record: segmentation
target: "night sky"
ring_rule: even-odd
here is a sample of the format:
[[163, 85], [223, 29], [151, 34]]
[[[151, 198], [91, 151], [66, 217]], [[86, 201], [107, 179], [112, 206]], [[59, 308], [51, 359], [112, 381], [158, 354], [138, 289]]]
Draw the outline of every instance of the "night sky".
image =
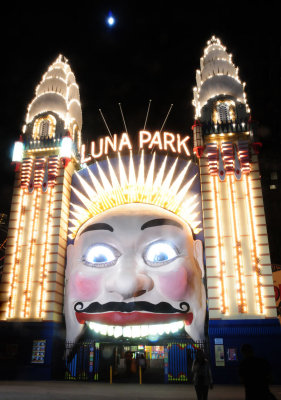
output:
[[[18, 139], [25, 117], [27, 106], [34, 96], [34, 91], [43, 74], [60, 53], [68, 59], [80, 89], [83, 117], [83, 143], [108, 133], [97, 109], [101, 108], [112, 133], [121, 133], [124, 129], [118, 103], [121, 103], [129, 133], [134, 136], [143, 127], [149, 100], [152, 100], [147, 129], [153, 131], [161, 127], [171, 104], [175, 104], [165, 126], [168, 131], [190, 134], [194, 116], [192, 90], [195, 85], [195, 73], [207, 41], [215, 34], [233, 55], [233, 61], [239, 68], [241, 80], [246, 82], [246, 91], [253, 118], [259, 125], [259, 134], [265, 144], [280, 143], [280, 131], [279, 118], [280, 110], [280, 14], [277, 1], [211, 1], [207, 6], [201, 1], [175, 1], [167, 3], [152, 1], [101, 1], [66, 3], [57, 1], [41, 3], [42, 8], [36, 8], [23, 2], [18, 5], [13, 3], [7, 4], [7, 10], [1, 14], [1, 97], [2, 101], [0, 124], [1, 146], [0, 168], [1, 178], [0, 212], [9, 212], [14, 172], [10, 162], [13, 142]], [[106, 26], [105, 19], [110, 10], [118, 20], [113, 29]]]

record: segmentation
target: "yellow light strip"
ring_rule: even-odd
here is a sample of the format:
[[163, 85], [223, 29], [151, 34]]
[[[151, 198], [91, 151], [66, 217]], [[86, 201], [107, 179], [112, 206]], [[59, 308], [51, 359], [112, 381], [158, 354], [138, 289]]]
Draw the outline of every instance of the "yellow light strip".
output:
[[38, 223], [39, 211], [39, 202], [40, 200], [39, 189], [36, 188], [33, 193], [32, 211], [32, 215], [30, 217], [30, 223], [31, 225], [29, 238], [28, 243], [28, 254], [26, 262], [25, 271], [24, 286], [24, 290], [22, 302], [22, 306], [21, 317], [28, 318], [30, 314], [31, 285], [33, 269], [34, 249], [34, 245], [36, 238], [36, 232]]
[[219, 204], [218, 181], [218, 175], [214, 176], [211, 176], [212, 182], [212, 188], [214, 204], [213, 210], [214, 210], [216, 230], [216, 238], [217, 242], [216, 246], [217, 250], [217, 255], [218, 271], [220, 279], [220, 306], [222, 314], [226, 314], [229, 310], [228, 310], [226, 294], [225, 275], [225, 263], [223, 247], [222, 230], [220, 221], [221, 221], [219, 210], [220, 210]]
[[231, 212], [232, 227], [233, 233], [232, 237], [234, 238], [234, 244], [233, 242], [234, 251], [236, 262], [236, 281], [237, 295], [238, 311], [241, 313], [247, 313], [247, 308], [245, 290], [245, 280], [243, 271], [242, 267], [241, 254], [241, 243], [239, 229], [237, 210], [237, 206], [235, 189], [234, 184], [234, 175], [232, 174], [227, 176], [227, 180], [229, 192], [229, 201]]
[[254, 267], [255, 275], [255, 289], [256, 301], [257, 309], [258, 313], [263, 314], [264, 310], [263, 298], [262, 287], [262, 283], [260, 274], [259, 255], [258, 247], [256, 239], [257, 235], [255, 223], [255, 219], [253, 213], [253, 200], [251, 194], [252, 193], [251, 186], [251, 180], [249, 175], [244, 175], [243, 179], [244, 181], [247, 203], [249, 221], [251, 244], [251, 254], [252, 262]]
[[10, 279], [9, 292], [9, 300], [6, 312], [6, 317], [11, 318], [15, 316], [15, 304], [17, 292], [18, 266], [19, 268], [21, 246], [22, 242], [22, 235], [24, 214], [23, 209], [24, 206], [26, 193], [24, 188], [21, 188], [20, 191], [19, 208], [18, 208], [16, 228], [16, 234], [14, 242], [14, 254], [12, 266], [12, 271]]
[[[43, 294], [43, 286], [44, 272], [44, 268], [46, 260], [46, 250], [48, 235], [47, 237], [48, 223], [49, 212], [50, 202], [50, 192], [49, 187], [46, 192], [41, 194], [43, 197], [47, 197], [46, 203], [47, 205], [47, 212], [45, 211], [44, 225], [44, 229], [43, 233], [41, 251], [40, 257], [41, 263], [40, 262], [39, 282], [39, 286], [37, 303], [36, 312], [36, 317], [39, 318], [41, 314], [41, 301]], [[42, 201], [43, 203], [43, 198]]]
[[48, 187], [48, 195], [47, 204], [48, 210], [46, 214], [45, 226], [44, 237], [44, 245], [42, 262], [40, 268], [40, 290], [38, 306], [37, 313], [38, 317], [44, 318], [45, 314], [45, 303], [46, 299], [47, 281], [47, 265], [49, 254], [49, 237], [52, 220], [53, 198], [52, 199], [53, 193], [53, 187]]

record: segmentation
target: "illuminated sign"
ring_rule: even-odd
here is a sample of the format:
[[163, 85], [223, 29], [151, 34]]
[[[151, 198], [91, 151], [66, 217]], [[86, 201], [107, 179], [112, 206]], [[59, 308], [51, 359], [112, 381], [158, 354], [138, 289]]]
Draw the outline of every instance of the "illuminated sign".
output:
[[[187, 146], [187, 143], [191, 137], [187, 136], [181, 138], [180, 134], [175, 134], [168, 132], [161, 133], [157, 130], [154, 134], [148, 131], [140, 130], [138, 137], [138, 150], [146, 149], [151, 150], [162, 150], [176, 154], [190, 157], [190, 152]], [[115, 134], [112, 136], [101, 137], [98, 141], [92, 141], [86, 155], [86, 146], [84, 143], [81, 147], [81, 164], [86, 163], [92, 161], [90, 160], [98, 159], [112, 152], [121, 152], [124, 150], [133, 150], [133, 146], [128, 133], [123, 133], [120, 135]]]

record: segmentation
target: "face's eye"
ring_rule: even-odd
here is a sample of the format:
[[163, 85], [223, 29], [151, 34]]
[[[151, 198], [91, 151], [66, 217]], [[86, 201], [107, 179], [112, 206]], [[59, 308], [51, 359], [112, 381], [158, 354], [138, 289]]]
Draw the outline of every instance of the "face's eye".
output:
[[177, 248], [171, 243], [167, 241], [159, 241], [150, 244], [145, 251], [144, 256], [144, 261], [150, 266], [156, 267], [159, 266], [167, 264], [177, 258], [179, 253], [178, 252]]
[[121, 255], [117, 249], [106, 244], [95, 244], [88, 249], [82, 259], [83, 263], [86, 265], [99, 268], [111, 266], [115, 264], [120, 256]]

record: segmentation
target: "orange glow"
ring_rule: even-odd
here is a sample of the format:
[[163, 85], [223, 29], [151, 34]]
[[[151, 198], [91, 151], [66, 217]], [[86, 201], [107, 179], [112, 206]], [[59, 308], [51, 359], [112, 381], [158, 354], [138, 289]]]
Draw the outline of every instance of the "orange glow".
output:
[[105, 137], [104, 150], [105, 155], [109, 154], [108, 153], [108, 147], [110, 146], [112, 150], [112, 151], [116, 152], [117, 150], [117, 135], [115, 134], [114, 133], [113, 138], [111, 138], [108, 136]]
[[47, 286], [47, 278], [48, 270], [47, 265], [49, 249], [49, 239], [51, 224], [51, 220], [53, 204], [52, 198], [53, 194], [53, 187], [50, 187], [45, 195], [47, 196], [47, 208], [46, 212], [43, 248], [42, 262], [40, 266], [40, 273], [39, 282], [40, 286], [38, 303], [37, 316], [44, 319], [45, 311], [46, 290]]
[[164, 132], [164, 148], [167, 152], [168, 148], [169, 147], [172, 152], [176, 153], [176, 148], [175, 148], [173, 143], [174, 143], [176, 139], [174, 134], [168, 132]]
[[23, 210], [25, 204], [25, 200], [26, 194], [25, 189], [21, 188], [20, 191], [20, 198], [18, 211], [17, 216], [16, 233], [14, 243], [14, 257], [11, 276], [10, 281], [10, 285], [9, 300], [6, 314], [7, 318], [11, 318], [15, 316], [15, 304], [17, 293], [18, 274], [20, 259], [21, 248], [23, 236], [22, 234], [23, 228], [24, 213]]
[[245, 281], [244, 274], [242, 266], [241, 257], [241, 241], [239, 230], [238, 220], [237, 209], [236, 195], [234, 185], [234, 175], [227, 175], [227, 180], [229, 192], [229, 201], [231, 213], [232, 224], [233, 234], [232, 236], [234, 241], [233, 245], [235, 257], [236, 265], [236, 281], [237, 295], [238, 311], [241, 313], [246, 313], [247, 309], [245, 293]]
[[182, 151], [181, 152], [182, 147], [184, 149], [184, 153], [188, 156], [190, 156], [190, 153], [188, 147], [186, 146], [186, 142], [189, 141], [190, 137], [187, 136], [184, 138], [182, 140], [179, 134], [177, 134], [177, 150], [180, 155]]
[[96, 143], [95, 141], [91, 142], [91, 154], [92, 158], [100, 158], [103, 154], [103, 138], [100, 138], [99, 141], [99, 152], [96, 152]]
[[83, 164], [89, 162], [91, 160], [91, 156], [85, 157], [85, 150], [86, 152], [85, 144], [82, 144], [81, 147], [81, 164]]
[[38, 188], [37, 190], [36, 188], [33, 194], [32, 211], [33, 214], [30, 221], [31, 224], [29, 240], [28, 241], [28, 254], [26, 262], [25, 270], [25, 274], [24, 291], [22, 302], [22, 313], [21, 311], [22, 316], [26, 318], [29, 317], [30, 313], [31, 286], [33, 269], [34, 253], [34, 246], [37, 235], [37, 229], [39, 213], [40, 196]]
[[129, 137], [127, 133], [123, 133], [121, 137], [121, 139], [118, 150], [121, 151], [123, 150], [123, 147], [127, 147], [127, 149], [132, 150], [132, 145], [130, 141]]
[[227, 313], [228, 310], [226, 302], [225, 285], [225, 267], [224, 269], [225, 264], [223, 250], [223, 244], [222, 231], [220, 221], [219, 208], [220, 210], [219, 204], [218, 181], [218, 176], [212, 176], [212, 188], [214, 203], [214, 209], [215, 221], [217, 233], [217, 245], [218, 265], [220, 281], [220, 293], [221, 313], [223, 314]]
[[142, 149], [144, 148], [144, 144], [147, 143], [149, 143], [151, 139], [151, 133], [148, 131], [143, 130], [139, 132], [139, 148]]
[[259, 256], [257, 243], [256, 238], [257, 237], [254, 217], [253, 212], [253, 202], [251, 196], [251, 186], [250, 179], [249, 175], [244, 175], [244, 180], [248, 211], [250, 231], [251, 245], [251, 253], [252, 261], [255, 273], [256, 295], [256, 301], [258, 312], [262, 315], [264, 311], [264, 307], [262, 297], [262, 284], [260, 274]]
[[161, 151], [163, 147], [162, 148], [162, 143], [160, 135], [160, 132], [158, 131], [156, 131], [152, 138], [152, 140], [151, 140], [149, 145], [148, 148], [151, 149], [155, 146], [159, 146], [158, 147]]

